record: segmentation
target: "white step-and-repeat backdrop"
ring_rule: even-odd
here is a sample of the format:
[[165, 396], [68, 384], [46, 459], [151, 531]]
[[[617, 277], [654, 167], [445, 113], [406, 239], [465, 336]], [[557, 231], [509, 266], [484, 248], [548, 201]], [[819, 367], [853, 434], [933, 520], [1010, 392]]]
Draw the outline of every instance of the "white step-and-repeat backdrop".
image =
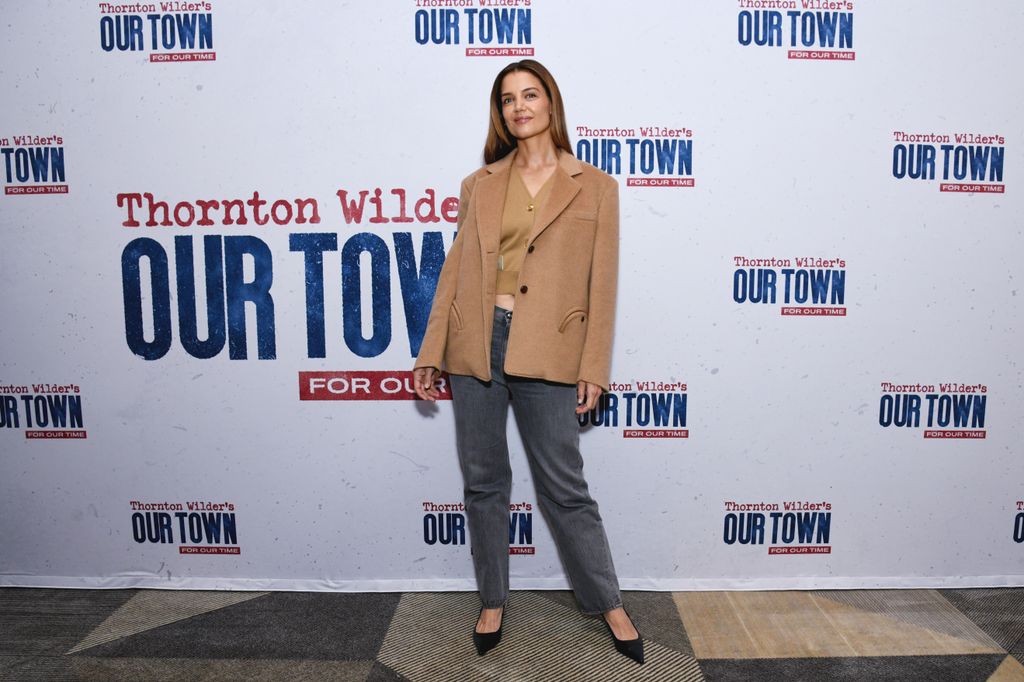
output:
[[[338, 590], [429, 590], [474, 588], [449, 401], [429, 406], [412, 399], [408, 383], [441, 264], [455, 234], [459, 180], [480, 165], [491, 79], [508, 61], [531, 56], [548, 65], [562, 86], [576, 155], [619, 178], [622, 210], [621, 277], [611, 393], [582, 426], [586, 471], [604, 516], [623, 588], [720, 589], [1024, 584], [1024, 458], [1022, 454], [1022, 201], [1024, 17], [1018, 3], [741, 0], [568, 3], [554, 0], [413, 0], [287, 3], [217, 1], [136, 3], [16, 3], [4, 9], [0, 123], [2, 246], [0, 250], [0, 585]], [[513, 587], [554, 588], [566, 585], [511, 422], [515, 479], [509, 529]]]

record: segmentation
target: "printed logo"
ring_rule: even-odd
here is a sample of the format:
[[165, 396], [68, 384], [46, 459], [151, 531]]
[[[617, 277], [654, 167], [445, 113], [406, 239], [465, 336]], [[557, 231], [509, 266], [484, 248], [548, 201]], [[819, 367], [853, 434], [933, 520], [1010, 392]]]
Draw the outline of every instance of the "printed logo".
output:
[[81, 389], [77, 384], [34, 384], [28, 385], [0, 385], [0, 428], [13, 429], [24, 429], [26, 439], [87, 439], [87, 434], [84, 425]]
[[655, 126], [642, 126], [631, 128], [603, 128], [580, 125], [575, 127], [577, 136], [576, 155], [579, 160], [589, 163], [616, 177], [626, 175], [626, 187], [693, 187], [695, 182], [693, 175], [693, 132], [690, 128]]
[[67, 194], [70, 187], [66, 184], [64, 143], [62, 136], [17, 135], [0, 138], [0, 152], [3, 156], [5, 179], [4, 194], [18, 196], [46, 194]]
[[130, 501], [132, 535], [136, 543], [143, 544], [149, 543], [178, 545], [179, 554], [192, 555], [240, 555], [237, 536], [235, 504], [228, 502], [215, 503], [207, 501], [193, 501], [182, 503]]
[[[121, 192], [115, 197], [124, 228], [135, 230], [142, 228], [171, 240], [167, 227], [177, 226], [172, 246], [150, 236], [135, 237], [121, 253], [126, 341], [130, 351], [149, 361], [163, 358], [177, 341], [190, 356], [206, 360], [227, 351], [231, 360], [250, 358], [246, 323], [254, 309], [258, 359], [277, 359], [274, 280], [275, 256], [269, 244], [258, 236], [245, 234], [210, 234], [212, 226], [244, 231], [251, 222], [256, 226], [319, 225], [321, 204], [314, 198], [269, 199], [254, 190], [250, 197], [201, 199], [178, 201], [159, 199], [149, 192]], [[340, 337], [351, 352], [360, 357], [377, 357], [392, 345], [393, 333], [392, 270], [396, 269], [402, 305], [410, 358], [418, 355], [447, 247], [438, 223], [453, 226], [447, 237], [453, 241], [458, 212], [458, 197], [440, 197], [429, 187], [417, 198], [399, 187], [386, 192], [380, 188], [337, 191], [339, 216], [346, 224], [373, 228], [393, 224], [395, 231], [386, 236], [371, 232], [293, 232], [287, 235], [288, 254], [276, 257], [304, 261], [306, 357], [325, 358], [327, 333]], [[342, 296], [340, 320], [324, 310], [325, 257], [333, 261], [327, 270], [334, 278], [328, 286], [338, 287], [338, 271]], [[199, 337], [198, 315], [206, 315], [206, 338]], [[434, 230], [414, 234], [408, 230], [414, 223]], [[170, 291], [177, 291], [177, 305], [172, 306]], [[197, 281], [201, 279], [206, 283], [204, 297]], [[187, 234], [189, 228], [202, 234]]]
[[171, 2], [119, 4], [98, 3], [101, 15], [99, 22], [100, 46], [106, 52], [149, 52], [150, 63], [216, 61], [216, 54], [213, 50], [213, 19], [211, 2], [189, 2], [176, 0]]
[[923, 134], [893, 131], [895, 143], [892, 154], [892, 175], [897, 179], [933, 181], [939, 179], [939, 192], [984, 193], [1004, 193], [1003, 174], [1005, 150], [1005, 137], [999, 134], [985, 135], [973, 133], [961, 133], [945, 134], [927, 133]]
[[[381, 371], [363, 370], [355, 371], [299, 371], [299, 399], [304, 401], [309, 400], [356, 400], [369, 401], [392, 400], [417, 400], [413, 379], [413, 372], [406, 370]], [[451, 400], [451, 396], [447, 373], [442, 372], [439, 378], [435, 379], [435, 386], [440, 394], [438, 400]]]
[[768, 545], [768, 555], [821, 554], [830, 554], [832, 550], [830, 543], [830, 528], [833, 504], [826, 502], [792, 501], [780, 503], [741, 503], [725, 501], [723, 540], [726, 545]]
[[580, 427], [589, 426], [621, 430], [623, 438], [688, 438], [687, 417], [688, 396], [686, 383], [670, 380], [666, 381], [637, 381], [621, 383], [611, 382], [608, 391], [603, 394], [594, 410], [578, 416]]
[[783, 316], [846, 316], [845, 291], [846, 261], [841, 258], [799, 257], [793, 258], [750, 258], [743, 256], [733, 256], [734, 269], [732, 287], [732, 297], [735, 303], [779, 306]]
[[856, 56], [853, 50], [854, 30], [853, 2], [848, 0], [739, 0], [738, 27], [738, 41], [741, 46], [788, 47], [788, 59], [854, 61]]
[[[422, 504], [423, 518], [423, 539], [427, 545], [465, 545], [467, 536], [466, 510], [463, 503], [437, 503], [425, 500]], [[533, 542], [532, 528], [533, 520], [533, 504], [526, 502], [509, 504], [509, 555], [533, 555], [537, 552]]]
[[435, 9], [416, 9], [414, 16], [414, 40], [421, 45], [465, 45], [465, 57], [498, 56], [528, 57], [535, 55], [532, 43], [532, 0], [415, 0], [415, 8], [444, 7]]
[[882, 381], [879, 414], [879, 423], [883, 428], [900, 427], [911, 429], [924, 429], [923, 436], [930, 439], [986, 439], [985, 418], [987, 399], [987, 386], [983, 384], [945, 383], [935, 384], [900, 384]]

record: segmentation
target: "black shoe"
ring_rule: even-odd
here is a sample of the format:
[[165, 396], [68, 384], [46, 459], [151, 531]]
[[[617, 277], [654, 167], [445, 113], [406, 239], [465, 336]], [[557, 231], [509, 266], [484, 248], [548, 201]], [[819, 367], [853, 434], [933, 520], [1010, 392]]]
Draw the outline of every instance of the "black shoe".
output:
[[639, 664], [644, 664], [644, 649], [642, 636], [640, 636], [639, 630], [637, 630], [638, 636], [636, 639], [628, 640], [621, 640], [615, 637], [614, 633], [607, 621], [602, 617], [609, 632], [613, 640], [615, 648], [619, 653], [633, 660]]
[[[497, 631], [488, 633], [481, 633], [477, 632], [474, 624], [473, 641], [479, 655], [482, 656], [495, 647], [500, 643], [502, 635], [502, 629], [500, 625]], [[502, 620], [504, 615], [504, 611], [502, 611]]]

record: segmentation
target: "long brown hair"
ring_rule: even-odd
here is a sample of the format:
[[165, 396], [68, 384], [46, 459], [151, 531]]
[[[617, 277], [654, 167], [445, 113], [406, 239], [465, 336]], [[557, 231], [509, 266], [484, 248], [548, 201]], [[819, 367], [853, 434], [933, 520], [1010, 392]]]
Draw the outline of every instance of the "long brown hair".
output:
[[534, 60], [528, 59], [511, 63], [502, 69], [495, 78], [490, 95], [490, 116], [488, 131], [484, 149], [484, 161], [489, 164], [504, 157], [517, 147], [517, 140], [508, 130], [502, 113], [501, 98], [501, 87], [504, 77], [510, 73], [520, 71], [531, 73], [540, 81], [551, 103], [551, 119], [550, 130], [555, 146], [573, 155], [564, 114], [564, 108], [559, 88], [550, 72], [540, 63]]

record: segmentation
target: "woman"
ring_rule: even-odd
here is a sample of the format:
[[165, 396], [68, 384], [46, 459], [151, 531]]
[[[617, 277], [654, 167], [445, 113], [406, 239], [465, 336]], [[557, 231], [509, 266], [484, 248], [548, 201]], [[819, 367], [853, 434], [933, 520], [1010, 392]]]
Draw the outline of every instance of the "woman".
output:
[[618, 260], [618, 188], [615, 179], [574, 158], [568, 137], [560, 91], [550, 73], [537, 61], [525, 60], [507, 65], [495, 78], [490, 97], [490, 123], [483, 157], [488, 164], [462, 181], [457, 236], [443, 267], [414, 375], [417, 394], [426, 401], [438, 398], [436, 383], [442, 363], [449, 373], [474, 565], [483, 607], [472, 635], [480, 656], [500, 642], [503, 608], [508, 595], [508, 514], [511, 479], [505, 435], [509, 400], [516, 416], [538, 496], [582, 612], [603, 615], [618, 651], [642, 664], [644, 643], [624, 610], [601, 518], [582, 473], [577, 415], [593, 409], [608, 384]]

